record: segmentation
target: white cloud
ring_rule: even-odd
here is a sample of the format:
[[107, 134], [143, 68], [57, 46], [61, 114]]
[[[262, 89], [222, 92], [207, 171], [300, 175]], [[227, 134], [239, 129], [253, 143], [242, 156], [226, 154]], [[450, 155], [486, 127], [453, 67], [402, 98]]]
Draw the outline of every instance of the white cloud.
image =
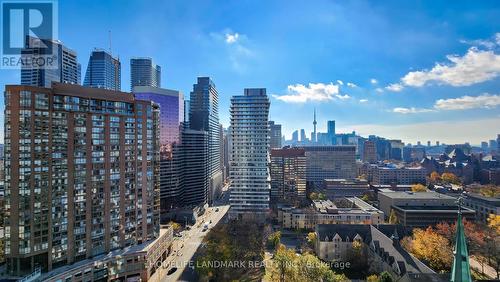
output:
[[456, 110], [485, 109], [489, 109], [494, 108], [500, 106], [500, 95], [483, 94], [478, 96], [463, 96], [458, 98], [442, 99], [437, 100], [431, 109], [419, 108], [410, 107], [412, 108], [397, 107], [391, 111], [395, 113], [408, 114], [423, 113], [428, 112], [432, 112], [446, 110]]
[[287, 90], [288, 94], [282, 95], [271, 95], [277, 99], [285, 102], [296, 103], [304, 103], [310, 101], [318, 102], [319, 101], [329, 101], [337, 99], [341, 100], [345, 100], [350, 98], [350, 96], [346, 94], [342, 95], [339, 90], [339, 84], [328, 83], [330, 84], [318, 83], [310, 83], [307, 85], [300, 84], [288, 85]]
[[377, 88], [374, 90], [378, 93], [382, 93], [385, 91], [381, 88]]
[[378, 84], [378, 80], [374, 78], [372, 78], [371, 80], [370, 78], [370, 83], [373, 84]]
[[232, 44], [238, 41], [240, 34], [236, 32], [237, 33], [226, 33], [225, 36], [225, 42], [229, 44]]
[[463, 96], [458, 98], [444, 99], [440, 99], [435, 102], [434, 108], [440, 110], [463, 110], [481, 108], [494, 108], [500, 105], [500, 95], [483, 94], [483, 95], [472, 97], [474, 96]]
[[342, 80], [337, 80], [337, 82], [339, 85], [343, 85], [344, 84]]
[[497, 33], [489, 39], [482, 39], [470, 40], [464, 39], [460, 40], [460, 42], [466, 44], [474, 46], [479, 46], [484, 47], [488, 49], [492, 49], [495, 48], [496, 45], [500, 45], [500, 33]]
[[360, 103], [364, 103], [368, 102], [368, 99], [360, 99], [359, 101]]
[[348, 82], [347, 85], [348, 86], [352, 88], [356, 88], [357, 86], [357, 85], [351, 82]]
[[409, 108], [401, 107], [397, 107], [395, 108], [391, 111], [395, 113], [406, 114], [423, 113], [427, 112], [431, 112], [434, 110], [429, 109], [417, 108], [413, 107]]
[[334, 96], [341, 100], [346, 100], [351, 98], [352, 97], [346, 94], [344, 95], [343, 95], [338, 94]]
[[385, 87], [385, 89], [390, 90], [388, 91], [398, 92], [402, 91], [404, 88], [404, 86], [399, 83], [394, 83], [392, 84], [391, 84]]
[[466, 86], [490, 80], [500, 75], [500, 55], [495, 54], [492, 50], [486, 51], [471, 47], [464, 56], [448, 55], [447, 58], [451, 63], [446, 64], [438, 63], [430, 70], [416, 71], [407, 73], [401, 80], [407, 86], [421, 87], [432, 82], [454, 86]]

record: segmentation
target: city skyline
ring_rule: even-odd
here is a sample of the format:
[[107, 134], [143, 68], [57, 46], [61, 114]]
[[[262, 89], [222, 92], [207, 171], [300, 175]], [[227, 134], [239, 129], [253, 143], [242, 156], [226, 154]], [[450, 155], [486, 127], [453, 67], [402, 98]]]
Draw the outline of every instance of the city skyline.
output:
[[194, 3], [183, 1], [125, 1], [117, 2], [40, 0], [1, 0], [2, 28], [0, 84], [4, 89], [0, 121], [0, 278], [11, 281], [342, 281], [480, 281], [500, 278], [500, 75], [500, 3], [493, 0], [444, 2], [383, 0], [251, 1], [224, 2], [211, 0]]
[[[321, 1], [311, 4], [293, 2], [282, 6], [284, 2], [235, 4], [208, 2], [200, 6], [175, 1], [153, 6], [147, 3], [121, 4], [91, 2], [82, 6], [80, 1], [59, 3], [59, 38], [65, 46], [77, 52], [79, 61], [82, 65], [82, 79], [90, 54], [95, 47], [109, 50], [111, 30], [111, 53], [122, 61], [121, 86], [130, 86], [129, 58], [138, 56], [153, 57], [162, 70], [163, 87], [189, 93], [193, 78], [200, 76], [209, 76], [217, 83], [220, 96], [220, 121], [226, 128], [229, 124], [229, 105], [231, 96], [239, 93], [243, 87], [261, 86], [267, 88], [271, 102], [270, 119], [282, 125], [282, 131], [288, 140], [294, 130], [303, 128], [308, 132], [312, 132], [313, 108], [317, 109], [317, 132], [326, 132], [326, 120], [337, 120], [337, 132], [356, 132], [362, 136], [375, 135], [400, 139], [407, 143], [434, 141], [451, 144], [467, 142], [476, 145], [494, 138], [496, 132], [500, 132], [500, 98], [498, 93], [500, 66], [499, 51], [500, 10], [494, 2], [482, 2], [478, 4], [458, 3], [452, 7], [441, 3], [401, 3], [397, 2], [373, 3], [364, 1], [348, 2]], [[19, 84], [21, 75], [16, 70], [1, 70], [0, 85]], [[78, 18], [70, 17], [78, 11], [94, 19], [83, 25]], [[302, 16], [293, 25], [287, 21], [288, 17], [300, 12]], [[90, 31], [95, 35], [92, 40], [79, 36]], [[222, 11], [231, 11], [231, 17], [217, 17]], [[206, 20], [205, 12], [213, 13], [213, 20]], [[109, 17], [114, 13], [127, 15], [123, 17]], [[134, 43], [138, 48], [125, 48]], [[258, 22], [251, 20], [258, 17]]]

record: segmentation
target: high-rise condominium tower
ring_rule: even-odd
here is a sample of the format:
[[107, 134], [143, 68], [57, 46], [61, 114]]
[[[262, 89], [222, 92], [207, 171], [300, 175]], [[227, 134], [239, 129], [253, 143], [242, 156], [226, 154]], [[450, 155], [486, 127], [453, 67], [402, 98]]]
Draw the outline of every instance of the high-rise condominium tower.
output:
[[280, 149], [282, 146], [282, 137], [281, 128], [282, 128], [281, 124], [277, 124], [273, 121], [270, 121], [270, 148], [273, 149]]
[[230, 164], [230, 177], [231, 181], [230, 200], [231, 207], [230, 216], [240, 218], [246, 215], [255, 216], [261, 216], [268, 211], [269, 207], [270, 193], [270, 184], [268, 160], [269, 138], [269, 123], [268, 119], [270, 103], [265, 88], [259, 88], [255, 89], [244, 89], [244, 95], [232, 97], [230, 110], [231, 118], [231, 140], [232, 142]]
[[285, 201], [291, 203], [296, 203], [306, 199], [306, 161], [305, 150], [301, 148], [292, 148], [287, 147], [280, 149], [271, 149], [271, 162], [270, 166], [271, 180], [271, 201], [275, 203], [281, 201]]
[[362, 159], [364, 162], [373, 163], [377, 162], [377, 155], [375, 143], [374, 141], [365, 140], [363, 146], [363, 155]]
[[327, 145], [335, 145], [336, 143], [336, 128], [334, 119], [329, 121], [327, 121], [327, 136], [328, 140], [327, 141]]
[[98, 88], [102, 88], [110, 90], [121, 91], [121, 64], [118, 58], [113, 58], [112, 55], [103, 50], [99, 50], [95, 49], [91, 54], [87, 68], [83, 85], [89, 87]]
[[178, 91], [147, 86], [137, 86], [133, 88], [133, 93], [136, 99], [152, 101], [160, 106], [160, 119], [159, 123], [160, 131], [160, 188], [161, 210], [166, 211], [173, 207], [176, 207], [182, 204], [182, 199], [181, 181], [179, 173], [180, 165], [180, 156], [178, 146], [180, 142], [181, 128], [181, 124], [184, 118], [184, 97], [182, 93]]
[[24, 58], [30, 57], [47, 56], [52, 54], [56, 55], [56, 61], [57, 65], [53, 67], [49, 67], [37, 68], [30, 64], [23, 65], [21, 72], [21, 84], [24, 85], [44, 87], [50, 88], [52, 82], [57, 82], [75, 84], [80, 84], [81, 67], [77, 60], [77, 53], [63, 45], [60, 41], [40, 39], [28, 36], [26, 38], [25, 50], [24, 48], [21, 52], [21, 56]]
[[222, 186], [222, 169], [220, 163], [221, 154], [220, 145], [222, 141], [220, 137], [219, 120], [218, 109], [219, 111], [219, 99], [217, 90], [215, 85], [209, 77], [198, 77], [197, 83], [193, 85], [193, 89], [190, 95], [190, 115], [189, 120], [190, 128], [194, 130], [202, 130], [208, 132], [208, 164], [209, 190], [209, 204], [220, 194]]
[[133, 95], [121, 92], [87, 88], [75, 85], [54, 83], [52, 88], [24, 86], [6, 86], [5, 97], [5, 218], [5, 255], [9, 273], [15, 275], [31, 273], [39, 265], [44, 272], [54, 268], [108, 253], [113, 250], [139, 244], [159, 235], [159, 213], [158, 106], [152, 102], [136, 100]]
[[136, 86], [142, 86], [161, 87], [161, 67], [155, 64], [151, 58], [143, 57], [139, 58], [133, 58], [130, 60], [131, 78], [131, 90]]

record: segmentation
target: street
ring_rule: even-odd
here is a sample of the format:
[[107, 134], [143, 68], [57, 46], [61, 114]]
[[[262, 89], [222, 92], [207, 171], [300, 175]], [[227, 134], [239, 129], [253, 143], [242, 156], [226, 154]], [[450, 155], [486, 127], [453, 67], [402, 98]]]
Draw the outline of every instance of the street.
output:
[[[155, 274], [151, 277], [150, 281], [195, 281], [197, 276], [197, 275], [194, 269], [195, 262], [192, 258], [199, 247], [204, 237], [209, 231], [214, 226], [225, 216], [229, 209], [228, 200], [228, 196], [229, 192], [226, 189], [220, 199], [215, 202], [214, 206], [207, 208], [204, 214], [198, 218], [196, 224], [192, 226], [190, 230], [181, 231], [182, 237], [175, 237], [172, 248], [172, 252], [163, 263], [163, 268], [158, 269]], [[208, 230], [203, 231], [205, 223], [208, 223]], [[178, 268], [172, 274], [173, 268]], [[171, 271], [170, 275], [167, 274]]]

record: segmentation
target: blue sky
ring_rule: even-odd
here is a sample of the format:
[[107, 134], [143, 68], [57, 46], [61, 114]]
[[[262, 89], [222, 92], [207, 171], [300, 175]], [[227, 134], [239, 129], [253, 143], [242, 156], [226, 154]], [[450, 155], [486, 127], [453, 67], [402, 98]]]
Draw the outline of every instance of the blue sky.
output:
[[[500, 3], [495, 1], [219, 1], [80, 1], [59, 1], [59, 39], [78, 53], [84, 75], [91, 50], [95, 47], [109, 48], [108, 31], [112, 30], [112, 52], [122, 60], [122, 90], [129, 91], [129, 59], [134, 56], [151, 56], [162, 68], [162, 87], [177, 89], [188, 95], [197, 76], [211, 76], [217, 86], [220, 96], [220, 119], [226, 127], [229, 122], [229, 96], [241, 94], [244, 87], [266, 87], [271, 98], [271, 119], [283, 124], [284, 133], [289, 138], [293, 130], [303, 128], [311, 132], [313, 108], [317, 109], [319, 130], [324, 132], [327, 120], [336, 120], [339, 132], [357, 131], [363, 135], [375, 134], [410, 142], [436, 140], [447, 143], [469, 142], [474, 143], [495, 138], [500, 130]], [[15, 84], [20, 80], [18, 71], [0, 70], [0, 85]]]

